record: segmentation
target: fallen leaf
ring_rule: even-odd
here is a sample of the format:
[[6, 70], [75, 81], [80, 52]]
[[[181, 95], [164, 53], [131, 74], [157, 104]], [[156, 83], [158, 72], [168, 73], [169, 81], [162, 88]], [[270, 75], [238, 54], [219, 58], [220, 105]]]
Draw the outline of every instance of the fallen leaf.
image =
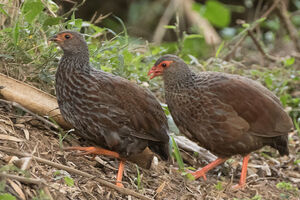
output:
[[166, 184], [165, 180], [157, 189], [156, 192], [158, 195], [161, 191], [162, 193], [162, 191], [164, 188]]
[[7, 180], [14, 190], [18, 193], [19, 197], [23, 200], [26, 200], [25, 195], [20, 187], [13, 181], [9, 179], [7, 179]]
[[29, 131], [27, 129], [23, 129], [23, 131], [25, 135], [26, 140], [29, 140]]

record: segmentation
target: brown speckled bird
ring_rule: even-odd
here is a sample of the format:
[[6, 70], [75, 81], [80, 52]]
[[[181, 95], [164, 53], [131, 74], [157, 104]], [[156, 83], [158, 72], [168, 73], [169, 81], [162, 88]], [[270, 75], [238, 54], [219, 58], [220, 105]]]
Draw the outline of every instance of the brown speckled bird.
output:
[[91, 154], [100, 154], [112, 156], [121, 159], [117, 179], [117, 185], [122, 186], [121, 182], [124, 166], [124, 158], [142, 152], [147, 146], [166, 160], [169, 158], [169, 140], [167, 119], [159, 103], [150, 91], [141, 88], [135, 84], [123, 78], [96, 69], [90, 66], [88, 47], [82, 35], [79, 33], [71, 31], [62, 31], [49, 40], [56, 42], [62, 49], [64, 53], [60, 61], [56, 74], [56, 91], [57, 99], [61, 113], [65, 120], [71, 124], [80, 136], [97, 145], [99, 147], [71, 147], [67, 149], [81, 150]]
[[250, 152], [257, 150], [266, 145], [268, 145], [278, 150], [281, 155], [288, 155], [288, 132], [292, 129], [293, 125], [290, 118], [283, 108], [278, 98], [270, 91], [257, 82], [241, 76], [215, 72], [202, 72], [197, 74], [190, 70], [186, 63], [175, 55], [165, 55], [158, 59], [150, 71], [148, 75], [152, 74], [151, 79], [157, 76], [163, 75], [166, 102], [173, 118], [180, 131], [189, 138], [195, 141], [201, 146], [216, 154], [219, 158], [193, 174], [197, 178], [202, 177], [206, 179], [205, 173], [216, 166], [224, 162], [231, 156], [238, 154], [244, 156], [242, 171], [239, 184], [236, 188], [244, 187], [246, 182], [247, 166], [249, 158]]

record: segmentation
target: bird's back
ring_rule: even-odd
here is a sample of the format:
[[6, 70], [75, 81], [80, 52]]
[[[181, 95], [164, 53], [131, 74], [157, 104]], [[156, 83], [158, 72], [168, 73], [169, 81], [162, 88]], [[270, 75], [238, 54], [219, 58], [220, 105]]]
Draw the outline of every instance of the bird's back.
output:
[[193, 74], [184, 82], [180, 82], [175, 86], [165, 88], [167, 102], [175, 122], [181, 131], [204, 147], [216, 154], [224, 157], [236, 154], [247, 154], [260, 148], [265, 145], [269, 145], [278, 149], [281, 154], [288, 154], [287, 143], [287, 133], [292, 129], [292, 123], [290, 118], [284, 111], [279, 99], [270, 91], [255, 81], [240, 76], [214, 72], [203, 72], [198, 74]]

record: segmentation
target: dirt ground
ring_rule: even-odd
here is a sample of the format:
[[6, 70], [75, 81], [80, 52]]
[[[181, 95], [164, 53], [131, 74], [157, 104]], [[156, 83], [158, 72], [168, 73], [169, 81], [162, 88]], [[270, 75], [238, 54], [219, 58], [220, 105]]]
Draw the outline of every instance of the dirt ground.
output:
[[[296, 132], [291, 132], [289, 138], [290, 157], [280, 157], [275, 150], [267, 147], [251, 154], [250, 163], [248, 168], [247, 187], [243, 190], [233, 190], [231, 187], [238, 182], [241, 168], [241, 157], [235, 157], [207, 174], [207, 182], [202, 179], [194, 181], [189, 180], [179, 172], [176, 162], [166, 163], [160, 160], [157, 166], [149, 170], [139, 168], [140, 177], [135, 164], [127, 162], [123, 179], [124, 188], [133, 190], [151, 198], [162, 200], [182, 200], [205, 199], [209, 200], [218, 199], [269, 199], [280, 200], [284, 199], [295, 200], [300, 199], [300, 163], [295, 162], [299, 158], [300, 142]], [[91, 156], [79, 156], [72, 152], [67, 152], [60, 149], [59, 133], [28, 114], [5, 103], [0, 103], [0, 147], [9, 147], [18, 152], [30, 153], [38, 157], [46, 159], [56, 163], [75, 168], [113, 183], [117, 172], [118, 160], [102, 156], [94, 161]], [[45, 184], [33, 184], [2, 177], [0, 192], [10, 193], [19, 199], [57, 199], [61, 200], [78, 199], [138, 199], [132, 196], [124, 195], [108, 187], [101, 185], [98, 181], [65, 171], [33, 160], [25, 171], [16, 168], [18, 162], [13, 160], [21, 159], [13, 155], [0, 151], [0, 172], [45, 180]], [[63, 140], [64, 146], [78, 145], [83, 143], [77, 137], [72, 135]], [[191, 167], [200, 168], [204, 166], [204, 160], [196, 158], [190, 155], [197, 164]], [[74, 180], [74, 185], [67, 180]], [[138, 184], [138, 177], [142, 183]], [[185, 166], [190, 167], [190, 163]]]

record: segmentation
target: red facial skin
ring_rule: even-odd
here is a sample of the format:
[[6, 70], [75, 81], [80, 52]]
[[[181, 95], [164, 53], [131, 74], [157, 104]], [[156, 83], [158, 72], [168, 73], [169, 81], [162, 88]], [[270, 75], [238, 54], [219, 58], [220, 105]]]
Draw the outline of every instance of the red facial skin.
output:
[[[69, 33], [63, 33], [56, 35], [51, 38], [50, 41], [53, 41], [59, 44], [62, 43], [67, 39], [69, 39], [73, 37], [73, 35]], [[70, 38], [65, 38], [68, 37]]]
[[162, 62], [155, 66], [154, 66], [149, 70], [148, 75], [149, 77], [152, 73], [153, 74], [150, 78], [150, 80], [157, 76], [159, 76], [163, 74], [164, 70], [170, 66], [170, 64], [174, 62], [175, 61], [162, 61]]

